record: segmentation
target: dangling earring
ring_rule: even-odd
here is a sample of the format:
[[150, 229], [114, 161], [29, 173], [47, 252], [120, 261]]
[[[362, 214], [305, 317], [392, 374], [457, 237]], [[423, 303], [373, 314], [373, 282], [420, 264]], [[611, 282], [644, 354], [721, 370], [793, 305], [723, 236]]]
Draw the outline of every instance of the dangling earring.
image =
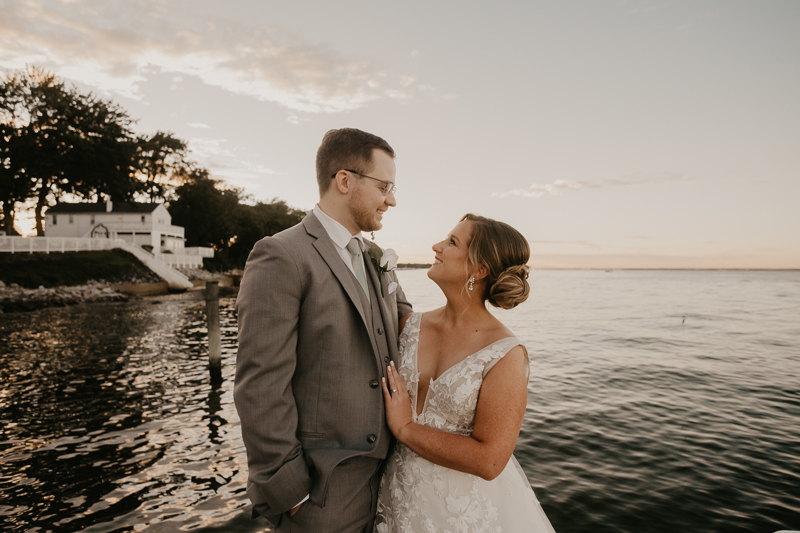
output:
[[373, 242], [375, 241], [375, 235], [373, 230], [371, 233], [371, 237]]
[[473, 285], [475, 280], [474, 277], [471, 277], [469, 280], [468, 290], [471, 291], [473, 290]]

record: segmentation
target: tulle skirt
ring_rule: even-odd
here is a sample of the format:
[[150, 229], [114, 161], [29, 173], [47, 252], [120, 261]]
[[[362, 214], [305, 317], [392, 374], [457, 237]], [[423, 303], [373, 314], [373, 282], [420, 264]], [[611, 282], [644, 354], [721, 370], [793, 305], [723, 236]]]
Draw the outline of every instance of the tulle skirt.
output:
[[419, 456], [404, 445], [399, 444], [389, 459], [379, 488], [378, 512], [375, 528], [376, 533], [488, 532], [495, 533], [555, 533], [517, 460], [512, 456], [502, 473], [491, 481], [436, 465]]

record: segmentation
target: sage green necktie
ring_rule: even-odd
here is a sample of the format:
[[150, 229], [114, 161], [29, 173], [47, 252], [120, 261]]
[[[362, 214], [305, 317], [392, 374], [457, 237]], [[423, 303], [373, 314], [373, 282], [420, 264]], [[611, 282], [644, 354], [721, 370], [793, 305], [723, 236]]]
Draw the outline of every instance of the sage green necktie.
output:
[[347, 246], [347, 248], [351, 255], [351, 260], [355, 275], [367, 298], [368, 302], [370, 302], [370, 295], [365, 274], [362, 256], [362, 252], [358, 238], [353, 237]]

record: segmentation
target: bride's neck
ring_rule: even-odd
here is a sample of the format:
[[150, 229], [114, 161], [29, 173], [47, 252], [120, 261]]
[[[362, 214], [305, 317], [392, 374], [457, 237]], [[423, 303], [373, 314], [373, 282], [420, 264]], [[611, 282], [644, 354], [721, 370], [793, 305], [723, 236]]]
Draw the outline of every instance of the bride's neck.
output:
[[483, 319], [489, 312], [486, 308], [485, 302], [474, 293], [470, 295], [458, 294], [446, 295], [447, 301], [445, 305], [441, 310], [441, 319], [454, 326], [460, 324], [468, 323], [475, 320]]

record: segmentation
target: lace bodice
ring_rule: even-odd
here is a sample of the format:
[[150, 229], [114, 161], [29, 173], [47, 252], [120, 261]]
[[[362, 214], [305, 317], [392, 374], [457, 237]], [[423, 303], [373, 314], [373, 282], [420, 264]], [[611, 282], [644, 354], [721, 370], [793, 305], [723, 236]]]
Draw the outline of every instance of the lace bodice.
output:
[[400, 338], [400, 364], [398, 369], [408, 389], [412, 406], [414, 421], [420, 424], [451, 433], [471, 436], [473, 427], [479, 393], [484, 377], [499, 360], [514, 347], [522, 344], [516, 337], [510, 337], [501, 339], [481, 349], [449, 368], [436, 379], [431, 379], [421, 414], [417, 415], [418, 396], [420, 375], [417, 361], [420, 325], [422, 317], [422, 313], [414, 313], [407, 321]]
[[[399, 442], [387, 461], [379, 491], [375, 533], [554, 533], [519, 464], [512, 455], [500, 476], [490, 480], [435, 464], [421, 457]], [[421, 313], [414, 313], [406, 322], [400, 341], [398, 370], [406, 383], [411, 400], [414, 421], [435, 429], [467, 436], [472, 434], [480, 389], [486, 375], [510, 350], [522, 342], [513, 337], [501, 339], [477, 351], [451, 367], [431, 382], [420, 414], [416, 415], [420, 376], [417, 363]]]

